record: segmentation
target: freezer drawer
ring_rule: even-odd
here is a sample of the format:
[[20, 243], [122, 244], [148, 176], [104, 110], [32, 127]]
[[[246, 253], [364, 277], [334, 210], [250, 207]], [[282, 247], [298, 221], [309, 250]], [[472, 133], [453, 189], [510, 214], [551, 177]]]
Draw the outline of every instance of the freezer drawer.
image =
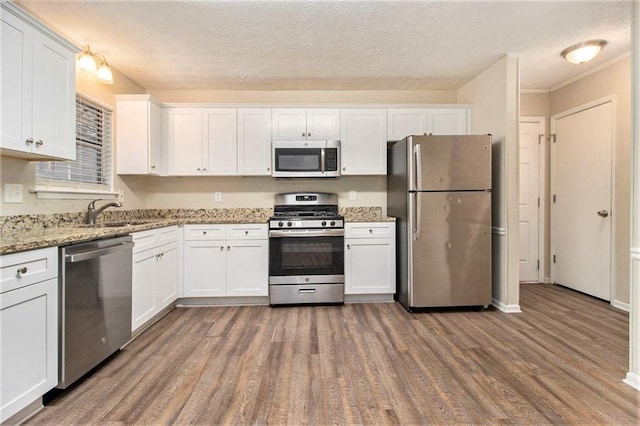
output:
[[409, 242], [410, 261], [408, 304], [412, 307], [434, 307], [488, 305], [491, 301], [491, 192], [437, 192], [435, 193], [416, 193], [412, 195], [415, 215], [410, 228], [413, 232]]

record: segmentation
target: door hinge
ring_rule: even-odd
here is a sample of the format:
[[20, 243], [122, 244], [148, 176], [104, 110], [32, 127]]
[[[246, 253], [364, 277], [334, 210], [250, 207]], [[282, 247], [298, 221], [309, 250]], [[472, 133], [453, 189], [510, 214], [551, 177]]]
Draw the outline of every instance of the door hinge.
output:
[[539, 134], [538, 137], [538, 144], [540, 145], [542, 140], [543, 140], [545, 135], [543, 134]]
[[553, 200], [553, 203], [556, 203], [557, 198], [555, 193], [554, 195], [553, 193], [553, 198], [552, 196]]
[[538, 258], [537, 263], [537, 270], [540, 270], [540, 261]]
[[539, 209], [540, 206], [540, 197], [538, 197], [537, 200], [537, 205]]
[[553, 143], [556, 143], [557, 142], [556, 138], [556, 134], [551, 134], [550, 136], [552, 139]]
[[556, 256], [554, 253], [553, 258], [553, 263], [556, 263]]

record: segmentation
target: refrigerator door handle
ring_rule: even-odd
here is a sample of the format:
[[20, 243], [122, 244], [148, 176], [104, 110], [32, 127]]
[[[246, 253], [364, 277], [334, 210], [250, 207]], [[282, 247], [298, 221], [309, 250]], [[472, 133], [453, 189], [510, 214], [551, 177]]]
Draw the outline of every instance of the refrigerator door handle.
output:
[[421, 147], [419, 143], [414, 146], [414, 156], [416, 175], [415, 190], [420, 191], [422, 190], [422, 162]]
[[414, 238], [414, 240], [417, 240], [421, 238], [421, 225], [422, 207], [422, 203], [421, 201], [422, 197], [420, 193], [414, 193], [414, 194], [416, 198], [415, 209], [416, 219], [415, 224], [416, 222], [416, 228]]

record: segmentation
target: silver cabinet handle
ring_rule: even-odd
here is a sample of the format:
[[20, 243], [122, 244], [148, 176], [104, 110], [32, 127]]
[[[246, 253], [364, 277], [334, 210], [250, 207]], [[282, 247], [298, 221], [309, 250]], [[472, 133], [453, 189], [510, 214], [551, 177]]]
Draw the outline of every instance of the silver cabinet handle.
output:
[[601, 210], [597, 212], [598, 215], [604, 218], [608, 217], [609, 216], [609, 212], [606, 210]]
[[22, 276], [28, 272], [28, 271], [27, 267], [21, 267], [23, 268], [18, 268], [16, 274], [17, 278], [22, 278]]
[[45, 143], [41, 140], [37, 140], [35, 143], [36, 147], [37, 145], [38, 147], [43, 145]]

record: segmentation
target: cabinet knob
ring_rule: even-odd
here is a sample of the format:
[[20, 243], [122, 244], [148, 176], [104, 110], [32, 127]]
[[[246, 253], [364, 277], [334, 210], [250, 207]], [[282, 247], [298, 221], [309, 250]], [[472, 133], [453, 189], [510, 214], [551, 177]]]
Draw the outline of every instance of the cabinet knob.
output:
[[269, 168], [268, 166], [267, 171], [270, 171], [270, 167]]
[[305, 137], [305, 133], [303, 131], [302, 136], [303, 137]]
[[157, 167], [155, 165], [151, 165], [151, 169], [155, 169]]
[[373, 230], [371, 229], [369, 229], [369, 233], [372, 234], [373, 232]]
[[31, 144], [35, 143], [34, 142], [33, 138], [27, 138], [25, 142], [27, 145]]
[[18, 268], [16, 274], [17, 278], [22, 278], [22, 275], [27, 273], [28, 271], [27, 267], [21, 267], [23, 268]]
[[203, 171], [207, 171], [207, 169], [205, 168], [203, 168]]
[[207, 231], [203, 231], [202, 234], [205, 235], [207, 234]]
[[224, 251], [224, 246], [220, 246], [220, 251]]
[[307, 137], [310, 137], [311, 135], [311, 133], [307, 133]]
[[227, 251], [230, 251], [230, 246], [227, 246]]
[[347, 244], [347, 249], [350, 250], [350, 244]]
[[37, 145], [38, 147], [43, 145], [45, 143], [41, 140], [37, 140], [35, 143], [36, 147]]
[[342, 171], [346, 171], [346, 167], [342, 167]]

